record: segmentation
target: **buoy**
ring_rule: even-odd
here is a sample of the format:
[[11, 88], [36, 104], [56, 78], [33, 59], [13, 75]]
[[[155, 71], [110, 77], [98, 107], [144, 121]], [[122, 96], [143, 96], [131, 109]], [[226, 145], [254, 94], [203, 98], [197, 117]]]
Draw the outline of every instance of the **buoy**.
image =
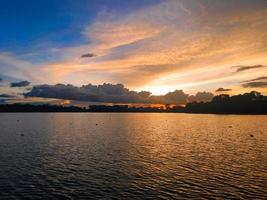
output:
[[24, 134], [20, 134], [20, 136], [24, 136]]
[[254, 135], [250, 134], [250, 137], [254, 137]]

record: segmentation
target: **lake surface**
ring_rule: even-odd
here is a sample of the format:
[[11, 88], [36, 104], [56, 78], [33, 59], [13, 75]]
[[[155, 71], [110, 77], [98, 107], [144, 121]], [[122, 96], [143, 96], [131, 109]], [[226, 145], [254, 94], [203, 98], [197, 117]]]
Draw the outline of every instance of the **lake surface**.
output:
[[0, 113], [0, 199], [185, 199], [189, 198], [206, 199], [211, 198], [216, 199], [267, 199], [267, 116], [210, 115], [190, 114], [135, 113], [5, 113]]

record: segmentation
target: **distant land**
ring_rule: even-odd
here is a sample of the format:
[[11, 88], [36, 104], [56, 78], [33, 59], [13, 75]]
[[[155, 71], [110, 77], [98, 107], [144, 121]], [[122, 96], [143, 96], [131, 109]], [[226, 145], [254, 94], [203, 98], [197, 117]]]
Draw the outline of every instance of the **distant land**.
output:
[[267, 114], [267, 96], [263, 96], [260, 92], [253, 91], [252, 92], [231, 96], [224, 94], [219, 95], [214, 97], [210, 102], [195, 102], [189, 103], [184, 106], [175, 106], [167, 104], [160, 107], [137, 107], [126, 105], [91, 105], [87, 107], [67, 106], [52, 105], [46, 104], [41, 105], [25, 104], [4, 104], [0, 105], [0, 112], [131, 112], [154, 113], [192, 113], [227, 114]]

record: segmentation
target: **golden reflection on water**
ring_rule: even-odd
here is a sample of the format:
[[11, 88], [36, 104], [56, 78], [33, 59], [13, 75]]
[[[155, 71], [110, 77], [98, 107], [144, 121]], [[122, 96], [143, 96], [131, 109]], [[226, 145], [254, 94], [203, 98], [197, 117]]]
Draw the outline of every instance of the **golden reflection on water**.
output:
[[[30, 184], [43, 189], [40, 193], [60, 194], [75, 198], [83, 196], [84, 198], [93, 194], [100, 198], [112, 197], [137, 198], [145, 196], [152, 198], [195, 198], [201, 196], [208, 198], [214, 197], [221, 198], [252, 198], [260, 199], [265, 196], [267, 175], [266, 167], [267, 116], [210, 115], [138, 113], [70, 113], [38, 114], [13, 114], [0, 115], [0, 124], [3, 131], [0, 135], [2, 159], [12, 151], [12, 155], [19, 156], [21, 163], [14, 165], [14, 160], [10, 159], [2, 167], [2, 171], [14, 169], [14, 176], [21, 175], [22, 171], [26, 171], [28, 175], [24, 185]], [[21, 185], [15, 185], [26, 194], [30, 189]], [[25, 138], [18, 137], [17, 132], [25, 132]]]

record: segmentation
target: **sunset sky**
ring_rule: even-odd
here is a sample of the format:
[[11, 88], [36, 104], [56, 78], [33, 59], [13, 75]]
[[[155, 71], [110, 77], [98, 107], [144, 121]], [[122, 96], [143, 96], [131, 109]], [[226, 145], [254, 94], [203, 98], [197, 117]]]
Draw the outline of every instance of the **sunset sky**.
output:
[[[182, 90], [191, 95], [204, 91], [216, 94], [223, 93], [233, 94], [242, 93], [254, 90], [267, 94], [267, 0], [134, 0], [128, 1], [120, 0], [10, 0], [0, 2], [0, 94], [8, 95], [31, 89], [33, 85], [48, 84], [53, 85], [59, 83], [79, 86], [86, 85], [90, 83], [96, 85], [106, 83], [116, 84], [120, 83], [131, 90], [140, 91], [149, 91], [154, 95], [162, 95], [175, 90]], [[18, 87], [11, 84], [20, 82], [24, 80], [24, 85]]]

